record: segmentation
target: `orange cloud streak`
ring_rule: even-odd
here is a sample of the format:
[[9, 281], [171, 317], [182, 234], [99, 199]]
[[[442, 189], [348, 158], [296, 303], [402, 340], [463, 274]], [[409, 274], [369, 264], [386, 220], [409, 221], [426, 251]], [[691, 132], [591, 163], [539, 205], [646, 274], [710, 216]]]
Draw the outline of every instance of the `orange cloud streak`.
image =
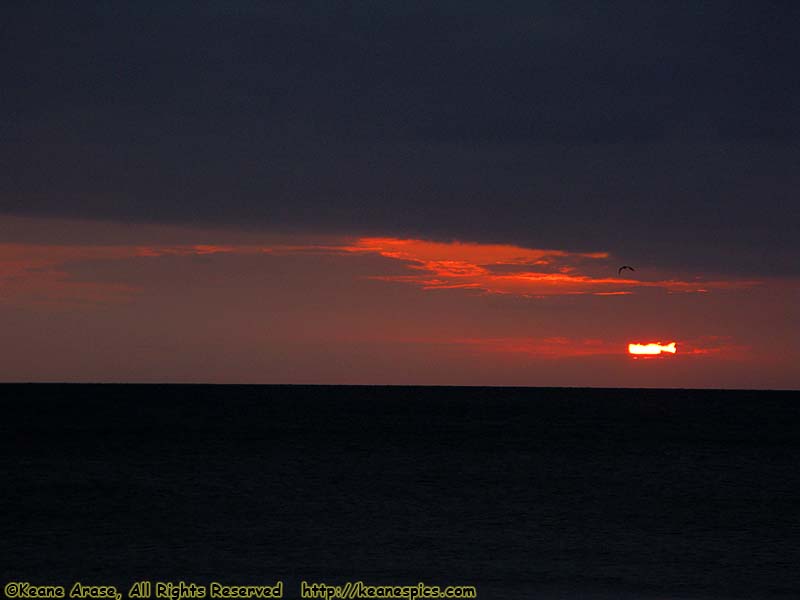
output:
[[[106, 284], [71, 281], [65, 265], [76, 261], [226, 254], [269, 254], [274, 256], [304, 254], [338, 255], [371, 254], [402, 262], [410, 271], [403, 275], [372, 275], [371, 279], [411, 284], [426, 290], [461, 289], [484, 293], [537, 297], [566, 295], [626, 296], [641, 288], [660, 288], [670, 292], [706, 293], [711, 290], [747, 287], [760, 283], [753, 281], [685, 281], [677, 279], [629, 279], [616, 276], [615, 266], [607, 252], [578, 253], [560, 250], [523, 248], [511, 245], [429, 241], [383, 237], [363, 237], [350, 242], [322, 244], [264, 244], [90, 245], [0, 244], [0, 280], [6, 297], [36, 289], [36, 294], [46, 294], [49, 287], [55, 297], [69, 289], [68, 296], [80, 296], [83, 289], [90, 298], [99, 299], [124, 295], [133, 289], [122, 286], [110, 287]], [[101, 293], [104, 285], [109, 293]]]
[[603, 252], [587, 253], [577, 253], [548, 249], [529, 249], [510, 245], [455, 242], [435, 242], [413, 239], [403, 239], [383, 237], [358, 238], [355, 243], [346, 248], [353, 252], [374, 252], [388, 257], [426, 264], [434, 264], [442, 262], [456, 262], [477, 265], [499, 264], [518, 265], [549, 264], [553, 259], [563, 257], [577, 257], [593, 259], [608, 258], [608, 253]]
[[261, 247], [201, 245], [166, 246], [98, 245], [0, 244], [0, 303], [15, 299], [36, 303], [103, 303], [124, 300], [136, 292], [135, 287], [122, 283], [80, 281], [72, 279], [67, 267], [71, 263], [96, 260], [109, 261], [137, 258], [150, 258], [166, 256], [186, 256], [236, 252], [241, 253], [261, 252]]
[[471, 347], [482, 352], [521, 354], [541, 358], [565, 358], [619, 354], [619, 345], [598, 339], [578, 339], [556, 336], [557, 337], [537, 338], [530, 337], [522, 338], [466, 338], [454, 340], [455, 344]]
[[509, 294], [531, 297], [558, 295], [587, 294], [602, 296], [631, 295], [636, 288], [661, 288], [669, 292], [706, 293], [712, 289], [730, 289], [759, 285], [758, 281], [684, 281], [676, 279], [640, 280], [603, 275], [614, 270], [614, 266], [609, 264], [610, 255], [606, 252], [578, 253], [546, 249], [530, 249], [509, 245], [444, 242], [389, 238], [361, 238], [345, 249], [350, 252], [376, 253], [382, 256], [406, 262], [410, 269], [420, 273], [405, 275], [375, 276], [376, 279], [414, 284], [426, 290], [447, 289], [473, 289], [488, 293]]

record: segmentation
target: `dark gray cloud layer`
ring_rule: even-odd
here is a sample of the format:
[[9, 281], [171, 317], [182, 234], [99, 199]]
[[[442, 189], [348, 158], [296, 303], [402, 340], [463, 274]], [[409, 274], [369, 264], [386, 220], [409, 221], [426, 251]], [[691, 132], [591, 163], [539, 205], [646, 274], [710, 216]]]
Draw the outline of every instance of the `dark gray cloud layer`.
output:
[[20, 3], [8, 11], [0, 29], [0, 59], [3, 71], [0, 211], [15, 214], [91, 217], [121, 220], [235, 224], [278, 231], [309, 230], [469, 239], [584, 250], [608, 249], [630, 260], [731, 272], [797, 273], [800, 172], [799, 9], [790, 3], [677, 3], [463, 2], [275, 3], [260, 2], [126, 3]]

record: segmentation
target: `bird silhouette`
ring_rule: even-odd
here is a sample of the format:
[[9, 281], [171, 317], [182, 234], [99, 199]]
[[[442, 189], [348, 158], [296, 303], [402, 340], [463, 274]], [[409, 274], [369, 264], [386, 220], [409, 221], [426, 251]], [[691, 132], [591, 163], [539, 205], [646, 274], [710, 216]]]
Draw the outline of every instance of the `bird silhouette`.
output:
[[632, 267], [627, 265], [622, 265], [624, 266], [619, 267], [618, 271], [618, 275], [621, 275], [621, 272], [626, 269], [633, 271], [635, 271], [636, 270]]

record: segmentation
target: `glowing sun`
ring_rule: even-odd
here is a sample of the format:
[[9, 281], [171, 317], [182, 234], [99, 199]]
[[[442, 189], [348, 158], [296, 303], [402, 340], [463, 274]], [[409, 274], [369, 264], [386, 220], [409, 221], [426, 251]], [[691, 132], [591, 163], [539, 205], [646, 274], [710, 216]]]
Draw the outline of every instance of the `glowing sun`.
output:
[[662, 344], [658, 342], [644, 344], [636, 343], [630, 343], [628, 346], [628, 353], [634, 355], [658, 355], [665, 353], [675, 354], [677, 352], [676, 343], [674, 341], [667, 344]]

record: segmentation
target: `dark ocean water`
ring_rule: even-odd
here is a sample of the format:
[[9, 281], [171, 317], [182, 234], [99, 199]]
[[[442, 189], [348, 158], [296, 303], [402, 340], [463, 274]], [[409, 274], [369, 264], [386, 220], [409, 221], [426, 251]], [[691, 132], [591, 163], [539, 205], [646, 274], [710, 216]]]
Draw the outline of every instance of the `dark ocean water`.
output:
[[135, 580], [252, 583], [285, 581], [287, 597], [296, 599], [300, 581], [475, 585], [481, 599], [579, 598], [800, 598], [800, 397], [792, 392], [493, 388], [255, 386], [3, 385], [0, 442], [3, 483], [0, 509], [0, 580], [69, 585], [72, 581], [114, 583], [125, 589]]

